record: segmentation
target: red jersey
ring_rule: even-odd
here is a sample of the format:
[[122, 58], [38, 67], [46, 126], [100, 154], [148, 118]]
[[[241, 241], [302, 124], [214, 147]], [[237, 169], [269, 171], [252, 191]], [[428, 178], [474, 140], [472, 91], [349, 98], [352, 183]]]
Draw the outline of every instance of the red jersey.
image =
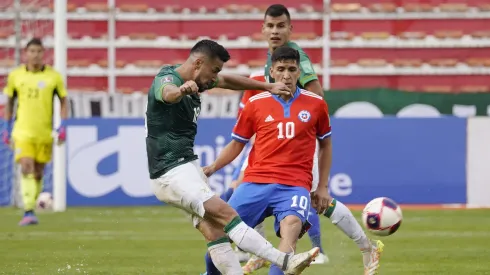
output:
[[[240, 116], [240, 114], [245, 105], [251, 97], [263, 92], [265, 92], [261, 90], [245, 90], [239, 105], [238, 116]], [[258, 81], [265, 82], [264, 72], [262, 69], [261, 71], [255, 72], [251, 74], [249, 78], [253, 79]]]
[[311, 92], [297, 88], [292, 99], [286, 102], [278, 96], [265, 92], [252, 97], [247, 102], [233, 130], [232, 137], [239, 142], [247, 143], [255, 133], [255, 142], [250, 153], [248, 163], [244, 176], [243, 182], [266, 183], [277, 183], [287, 185], [304, 187], [311, 191], [312, 183], [312, 174], [313, 160], [316, 144], [316, 139], [325, 139], [331, 135], [331, 129], [327, 103], [319, 96]]

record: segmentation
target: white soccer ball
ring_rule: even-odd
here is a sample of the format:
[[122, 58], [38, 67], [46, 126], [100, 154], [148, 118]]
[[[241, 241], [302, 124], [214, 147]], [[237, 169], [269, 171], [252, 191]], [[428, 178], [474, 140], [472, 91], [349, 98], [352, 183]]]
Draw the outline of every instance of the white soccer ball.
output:
[[51, 210], [53, 205], [53, 198], [51, 193], [47, 192], [42, 192], [39, 196], [37, 200], [37, 208], [41, 210]]
[[388, 236], [396, 232], [399, 228], [401, 224], [402, 220], [402, 210], [396, 202], [389, 198], [383, 197], [372, 199], [367, 205], [366, 205], [362, 213], [362, 221], [364, 226], [367, 230], [375, 235], [382, 236]]

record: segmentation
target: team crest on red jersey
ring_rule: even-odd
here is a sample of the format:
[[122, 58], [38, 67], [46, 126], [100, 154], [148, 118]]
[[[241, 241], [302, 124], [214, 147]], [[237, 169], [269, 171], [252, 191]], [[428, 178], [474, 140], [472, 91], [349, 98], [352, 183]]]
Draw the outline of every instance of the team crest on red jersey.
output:
[[310, 120], [311, 116], [311, 115], [308, 111], [304, 110], [300, 111], [298, 116], [300, 120], [300, 121], [304, 122], [308, 122]]

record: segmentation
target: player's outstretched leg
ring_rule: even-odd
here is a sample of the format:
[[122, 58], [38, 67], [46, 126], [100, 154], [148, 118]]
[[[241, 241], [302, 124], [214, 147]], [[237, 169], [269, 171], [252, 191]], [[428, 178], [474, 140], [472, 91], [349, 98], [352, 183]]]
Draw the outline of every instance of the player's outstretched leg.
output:
[[[269, 267], [270, 263], [264, 259], [261, 258], [256, 256], [257, 255], [252, 255], [245, 265], [244, 265], [242, 269], [243, 269], [245, 275], [251, 274], [255, 271], [264, 267]], [[262, 237], [266, 238], [265, 237], [265, 228], [263, 222], [259, 224], [254, 228]]]
[[363, 256], [364, 272], [365, 275], [375, 275], [379, 268], [379, 264], [380, 256], [383, 250], [383, 243], [380, 241], [371, 242], [360, 225], [355, 218], [349, 208], [339, 201], [334, 199], [324, 215], [346, 235], [354, 241], [360, 249]]
[[311, 225], [311, 226], [308, 232], [312, 245], [312, 247], [318, 247], [320, 248], [320, 252], [319, 254], [312, 263], [313, 264], [324, 264], [329, 262], [329, 260], [323, 249], [321, 238], [320, 220], [318, 215], [316, 211], [313, 207], [310, 206], [308, 220]]

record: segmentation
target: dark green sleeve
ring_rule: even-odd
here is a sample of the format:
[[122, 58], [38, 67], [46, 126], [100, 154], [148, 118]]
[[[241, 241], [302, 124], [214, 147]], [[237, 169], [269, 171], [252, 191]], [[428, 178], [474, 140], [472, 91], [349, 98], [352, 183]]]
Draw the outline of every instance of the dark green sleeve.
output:
[[299, 81], [304, 88], [306, 84], [314, 80], [318, 80], [318, 78], [315, 72], [312, 64], [308, 56], [303, 50], [299, 50], [300, 56], [300, 67], [301, 73]]
[[163, 102], [162, 95], [162, 91], [166, 86], [171, 85], [178, 87], [182, 85], [181, 79], [176, 76], [172, 74], [167, 74], [155, 77], [153, 84], [154, 94], [154, 95], [157, 101]]

